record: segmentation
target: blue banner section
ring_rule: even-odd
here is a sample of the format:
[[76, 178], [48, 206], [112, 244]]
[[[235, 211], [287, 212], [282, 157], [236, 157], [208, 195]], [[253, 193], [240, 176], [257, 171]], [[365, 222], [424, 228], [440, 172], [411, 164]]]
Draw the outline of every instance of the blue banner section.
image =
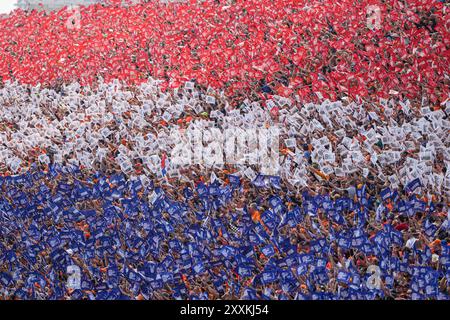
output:
[[180, 189], [137, 178], [129, 178], [122, 174], [86, 174], [76, 168], [60, 168], [52, 166], [48, 172], [31, 171], [24, 175], [0, 178], [0, 294], [23, 299], [215, 299], [377, 299], [390, 297], [412, 299], [448, 299], [449, 261], [448, 216], [442, 212], [442, 205], [409, 193], [421, 183], [413, 180], [404, 190], [375, 190], [371, 185], [358, 185], [353, 197], [343, 194], [315, 194], [308, 192], [298, 195], [288, 193], [277, 178], [260, 176], [254, 181], [267, 180], [268, 183], [250, 185], [231, 175], [225, 183], [187, 183]]

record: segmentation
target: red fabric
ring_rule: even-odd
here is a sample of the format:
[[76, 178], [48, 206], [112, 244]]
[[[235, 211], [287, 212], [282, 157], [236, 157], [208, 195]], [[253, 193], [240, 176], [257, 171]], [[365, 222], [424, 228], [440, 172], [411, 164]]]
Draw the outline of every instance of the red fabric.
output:
[[409, 226], [407, 223], [399, 223], [401, 224], [397, 224], [395, 227], [395, 229], [399, 231], [406, 230], [410, 227]]

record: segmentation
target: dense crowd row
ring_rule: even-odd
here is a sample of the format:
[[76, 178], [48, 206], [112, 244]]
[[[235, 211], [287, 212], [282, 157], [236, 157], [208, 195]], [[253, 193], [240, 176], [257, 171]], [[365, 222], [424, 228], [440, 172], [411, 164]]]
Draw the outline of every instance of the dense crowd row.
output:
[[420, 105], [424, 98], [434, 106], [446, 100], [449, 92], [448, 58], [449, 32], [447, 3], [427, 0], [363, 1], [346, 0], [342, 1], [237, 0], [233, 1], [197, 1], [164, 3], [156, 1], [128, 6], [98, 4], [74, 10], [64, 9], [52, 12], [25, 12], [17, 9], [8, 18], [0, 20], [0, 78], [34, 84], [57, 85], [62, 82], [78, 81], [83, 85], [96, 83], [99, 75], [108, 82], [114, 79], [126, 80], [129, 84], [145, 82], [148, 76], [164, 80], [164, 85], [174, 88], [191, 79], [196, 79], [200, 84], [226, 90], [227, 95], [250, 97], [272, 92], [284, 96], [297, 95], [305, 102], [317, 102], [317, 94], [335, 100], [345, 96], [355, 100], [358, 96], [365, 99], [398, 97], [410, 99], [414, 105]]
[[[410, 109], [408, 101], [381, 101], [376, 105], [324, 101], [320, 105], [306, 104], [278, 96], [266, 101], [244, 101], [239, 109], [232, 108], [226, 96], [211, 89], [204, 90], [191, 81], [170, 94], [161, 92], [160, 81], [150, 80], [140, 86], [124, 87], [117, 80], [110, 84], [100, 84], [96, 90], [74, 84], [52, 90], [7, 83], [1, 90], [0, 127], [2, 166], [0, 213], [1, 255], [0, 291], [5, 298], [36, 299], [321, 299], [371, 299], [384, 298], [407, 299], [448, 299], [449, 206], [448, 199], [448, 106], [434, 110], [425, 107], [420, 110]], [[258, 175], [256, 166], [226, 165], [219, 168], [196, 164], [172, 169], [170, 130], [181, 131], [193, 126], [204, 130], [209, 126], [225, 129], [230, 126], [256, 127], [269, 125], [280, 127], [280, 176]]]
[[[190, 182], [159, 186], [146, 176], [128, 179], [122, 174], [106, 176], [100, 173], [85, 175], [80, 169], [51, 166], [47, 173], [37, 170], [23, 175], [1, 179], [0, 226], [2, 240], [0, 244], [0, 295], [9, 299], [303, 299], [449, 299], [449, 222], [448, 206], [421, 199], [417, 193], [417, 183], [406, 191], [394, 192], [383, 190], [379, 195], [372, 185], [357, 185], [354, 194], [304, 193], [299, 196], [279, 186], [270, 176], [268, 185], [261, 187], [241, 180], [235, 175], [219, 175], [210, 183], [193, 178]], [[415, 202], [412, 212], [405, 213], [400, 208], [405, 199]]]
[[[140, 86], [124, 87], [117, 81], [110, 84], [101, 84], [93, 91], [75, 84], [64, 86], [58, 91], [22, 85], [7, 84], [0, 92], [0, 152], [0, 173], [16, 174], [26, 171], [34, 162], [45, 166], [52, 162], [62, 165], [78, 165], [84, 168], [106, 172], [110, 170], [122, 171], [128, 175], [144, 174], [161, 176], [161, 162], [165, 157], [165, 169], [171, 177], [179, 176], [188, 169], [198, 165], [203, 169], [230, 169], [226, 160], [208, 165], [208, 153], [201, 159], [182, 166], [176, 161], [177, 134], [195, 131], [205, 132], [210, 128], [224, 130], [276, 127], [279, 131], [279, 156], [277, 160], [278, 170], [273, 173], [282, 177], [293, 189], [310, 188], [344, 188], [363, 180], [396, 188], [405, 186], [408, 182], [418, 178], [429, 193], [448, 198], [450, 194], [449, 103], [441, 108], [411, 109], [409, 101], [382, 100], [376, 104], [363, 104], [324, 101], [320, 104], [302, 104], [297, 101], [277, 96], [265, 101], [245, 100], [238, 109], [232, 108], [226, 97], [212, 90], [203, 90], [190, 81], [173, 93], [162, 93], [159, 81], [150, 80]], [[261, 167], [247, 160], [233, 166], [237, 175], [251, 179]], [[245, 159], [260, 157], [259, 165], [270, 160], [261, 156], [248, 140], [242, 152]], [[215, 144], [216, 152], [225, 152], [223, 145]]]
[[[109, 4], [42, 12], [17, 10], [0, 22], [0, 299], [449, 299], [450, 159], [450, 119], [447, 3], [440, 1], [412, 0], [329, 1], [247, 0], [170, 2], [134, 1], [109, 0]], [[229, 149], [220, 134], [229, 131], [242, 138], [237, 161], [228, 161]], [[270, 149], [277, 157], [262, 152], [253, 132], [270, 128]], [[197, 148], [203, 153], [190, 158]]]

